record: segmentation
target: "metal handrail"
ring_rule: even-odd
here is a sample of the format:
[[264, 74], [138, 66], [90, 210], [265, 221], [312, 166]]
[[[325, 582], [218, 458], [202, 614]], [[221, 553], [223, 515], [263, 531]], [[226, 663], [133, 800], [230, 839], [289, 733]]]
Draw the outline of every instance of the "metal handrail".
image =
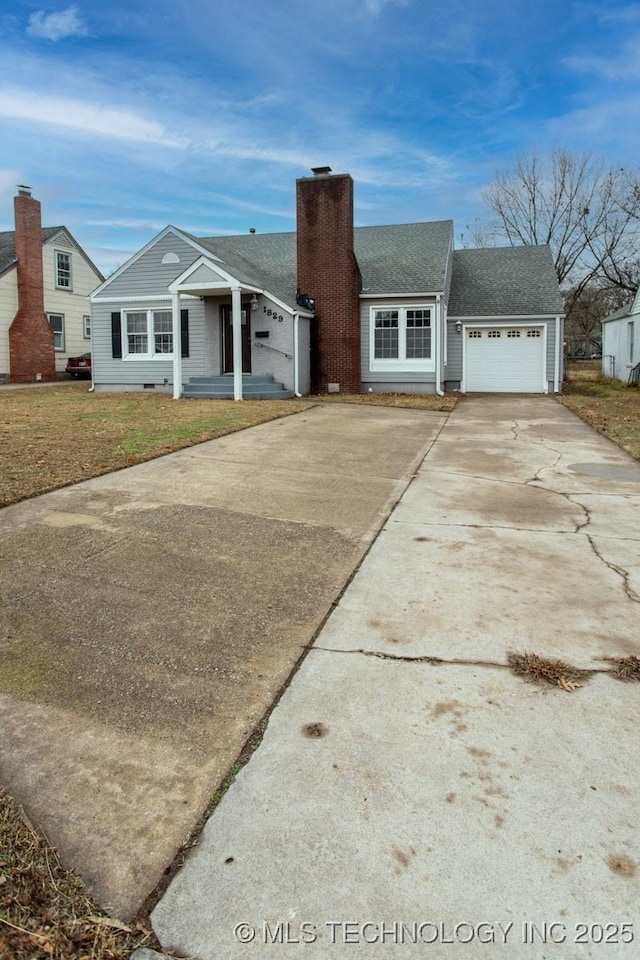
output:
[[291, 354], [285, 352], [268, 344], [262, 343], [260, 340], [254, 339], [254, 345], [263, 349], [269, 349], [282, 355], [289, 360], [293, 359]]
[[629, 374], [627, 385], [632, 386], [636, 386], [640, 385], [640, 361], [632, 368]]

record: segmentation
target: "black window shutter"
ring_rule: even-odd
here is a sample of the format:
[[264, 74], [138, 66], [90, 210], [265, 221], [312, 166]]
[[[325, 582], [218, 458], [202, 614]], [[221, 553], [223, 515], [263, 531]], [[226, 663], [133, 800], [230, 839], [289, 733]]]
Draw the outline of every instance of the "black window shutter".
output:
[[122, 358], [122, 342], [121, 319], [121, 315], [119, 311], [111, 313], [111, 328], [112, 350], [112, 358]]
[[181, 355], [184, 359], [189, 357], [189, 326], [188, 319], [189, 313], [188, 309], [181, 309], [180, 313], [181, 325]]

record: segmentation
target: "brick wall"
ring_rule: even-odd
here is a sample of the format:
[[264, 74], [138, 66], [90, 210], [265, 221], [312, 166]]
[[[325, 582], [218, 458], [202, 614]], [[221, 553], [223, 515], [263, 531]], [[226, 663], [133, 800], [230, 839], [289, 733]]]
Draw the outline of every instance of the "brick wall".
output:
[[297, 180], [297, 244], [298, 286], [301, 291], [316, 300], [316, 319], [312, 323], [312, 389], [325, 393], [331, 384], [338, 384], [340, 392], [361, 392], [359, 295], [360, 279], [354, 252], [353, 207], [353, 181], [349, 175], [321, 174]]
[[15, 223], [15, 241], [17, 261], [18, 311], [9, 329], [10, 375], [12, 382], [33, 382], [39, 379], [44, 381], [55, 380], [55, 359], [53, 331], [44, 312], [41, 209], [39, 204], [26, 189], [22, 189], [14, 199]]

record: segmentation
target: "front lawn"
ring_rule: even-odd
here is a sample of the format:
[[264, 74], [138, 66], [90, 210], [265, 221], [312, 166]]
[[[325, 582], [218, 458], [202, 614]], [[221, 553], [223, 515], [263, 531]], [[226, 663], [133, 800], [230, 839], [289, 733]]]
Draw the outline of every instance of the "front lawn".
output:
[[175, 401], [166, 394], [134, 393], [89, 393], [87, 383], [80, 382], [33, 388], [0, 390], [0, 507], [67, 485], [154, 458], [191, 445], [306, 409], [314, 403], [308, 400], [266, 401], [191, 400]]

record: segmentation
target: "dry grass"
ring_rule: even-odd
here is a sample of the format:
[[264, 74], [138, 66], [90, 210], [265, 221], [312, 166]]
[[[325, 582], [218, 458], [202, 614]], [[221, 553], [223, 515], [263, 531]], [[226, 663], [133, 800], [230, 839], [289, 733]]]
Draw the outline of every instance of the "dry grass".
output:
[[552, 685], [568, 692], [579, 689], [590, 676], [591, 672], [578, 669], [559, 659], [553, 659], [545, 658], [531, 652], [518, 653], [510, 651], [507, 655], [508, 663], [513, 672], [527, 681], [544, 685]]
[[0, 507], [83, 480], [154, 458], [191, 445], [309, 408], [314, 400], [264, 401], [192, 400], [175, 402], [168, 395], [132, 393], [88, 393], [88, 383], [79, 382], [36, 388], [0, 390]]
[[640, 388], [627, 386], [620, 381], [610, 379], [602, 376], [599, 361], [584, 361], [568, 365], [567, 381], [560, 401], [591, 426], [611, 440], [635, 458], [640, 460]]
[[409, 408], [440, 412], [450, 412], [455, 408], [458, 397], [450, 393], [442, 397], [435, 395], [418, 395], [394, 393], [379, 394], [373, 393], [363, 394], [329, 394], [313, 398], [322, 402], [335, 402], [380, 405], [402, 408]]
[[166, 394], [134, 393], [89, 393], [87, 381], [35, 388], [0, 390], [0, 507], [74, 483], [116, 470], [264, 422], [302, 411], [321, 402], [361, 403], [428, 410], [452, 410], [456, 399], [394, 394], [378, 395], [341, 395], [281, 401], [188, 400], [175, 402]]
[[617, 658], [605, 657], [603, 660], [614, 665], [610, 673], [617, 679], [628, 682], [633, 681], [640, 682], [640, 658], [634, 655], [623, 658]]
[[106, 916], [100, 908], [87, 894], [80, 880], [71, 872], [63, 868], [55, 852], [44, 838], [35, 831], [22, 812], [5, 792], [0, 789], [0, 960], [127, 960], [135, 948], [141, 946], [157, 947], [157, 942], [151, 932], [141, 924], [124, 925]]

